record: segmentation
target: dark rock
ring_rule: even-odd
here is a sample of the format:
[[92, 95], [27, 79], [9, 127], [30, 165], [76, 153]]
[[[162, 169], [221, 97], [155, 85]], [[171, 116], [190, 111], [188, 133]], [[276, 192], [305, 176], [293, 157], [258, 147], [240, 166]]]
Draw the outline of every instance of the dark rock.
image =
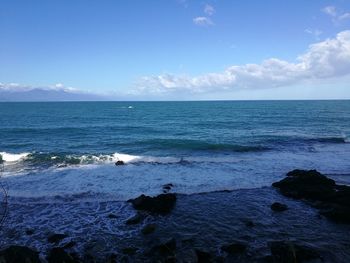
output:
[[302, 170], [293, 170], [287, 174], [286, 178], [278, 182], [273, 183], [273, 186], [279, 188], [282, 194], [294, 198], [303, 198], [312, 201], [312, 205], [321, 210], [321, 214], [330, 219], [336, 222], [350, 224], [350, 187], [343, 185], [336, 185], [334, 181], [321, 174], [315, 170], [306, 171]]
[[118, 216], [114, 214], [110, 214], [109, 213], [108, 218], [113, 219], [114, 219], [118, 218]]
[[162, 256], [173, 256], [176, 249], [176, 240], [173, 238], [170, 239], [160, 244], [155, 246], [150, 250], [150, 254], [158, 254]]
[[64, 249], [68, 249], [73, 247], [77, 244], [76, 243], [75, 241], [71, 241], [67, 243], [62, 246]]
[[271, 210], [275, 211], [280, 212], [284, 211], [288, 209], [288, 206], [284, 204], [277, 202], [273, 203], [271, 206]]
[[312, 260], [321, 259], [319, 253], [312, 248], [304, 245], [300, 245], [292, 243], [293, 242], [279, 241], [274, 241], [269, 243], [270, 248], [273, 260], [273, 262], [292, 263], [299, 262], [303, 262]]
[[144, 226], [142, 230], [141, 229], [142, 234], [147, 235], [153, 233], [156, 229], [156, 225], [154, 224], [149, 224], [145, 226]]
[[197, 260], [198, 263], [208, 263], [212, 262], [212, 255], [208, 252], [196, 249], [195, 252], [196, 252]]
[[350, 224], [350, 207], [348, 206], [333, 205], [329, 205], [327, 209], [323, 210], [321, 210], [320, 214], [338, 223], [343, 223]]
[[51, 249], [47, 258], [48, 263], [75, 263], [80, 262], [71, 255], [65, 252], [63, 248], [57, 247]]
[[63, 239], [69, 236], [65, 235], [66, 234], [54, 234], [48, 237], [48, 241], [49, 243], [53, 243], [57, 244], [58, 243]]
[[38, 255], [39, 253], [27, 247], [23, 246], [11, 246], [1, 251], [0, 252], [0, 262], [9, 263], [17, 263], [21, 262], [30, 263], [39, 263], [41, 262]]
[[335, 192], [334, 188], [335, 184], [334, 180], [328, 178], [315, 170], [308, 170], [310, 171], [302, 170], [294, 170], [288, 173], [287, 172], [287, 177], [278, 182], [273, 183], [272, 185], [280, 189], [281, 193], [287, 196], [295, 198], [303, 198], [315, 200], [325, 200], [329, 196]]
[[247, 246], [245, 243], [239, 242], [233, 242], [233, 243], [226, 245], [225, 245], [221, 247], [222, 251], [227, 252], [229, 254], [233, 254], [242, 253], [246, 250]]
[[176, 200], [176, 195], [174, 194], [160, 194], [159, 196], [153, 197], [142, 195], [134, 199], [129, 200], [132, 204], [135, 209], [138, 210], [143, 210], [154, 213], [162, 214], [166, 214], [170, 212], [173, 208], [175, 206]]
[[125, 163], [123, 161], [119, 160], [116, 162], [115, 163], [116, 166], [125, 165]]
[[122, 253], [128, 255], [132, 255], [136, 254], [136, 253], [138, 249], [133, 247], [127, 247], [122, 249]]
[[245, 220], [244, 223], [247, 227], [254, 227], [255, 225], [253, 221], [249, 220]]
[[117, 255], [113, 253], [109, 255], [106, 259], [106, 263], [117, 263]]
[[176, 257], [176, 262], [200, 262], [197, 260], [197, 256], [194, 249], [188, 248], [184, 248], [178, 251], [177, 250]]
[[144, 216], [139, 213], [136, 214], [136, 215], [128, 219], [126, 222], [127, 225], [131, 225], [140, 223], [144, 218]]
[[34, 230], [32, 229], [28, 229], [25, 231], [26, 235], [33, 235], [34, 234]]
[[339, 205], [344, 206], [350, 207], [350, 187], [348, 186], [340, 185], [336, 185], [335, 188], [336, 191], [328, 197], [328, 201], [332, 203], [335, 203]]
[[163, 185], [163, 192], [166, 193], [170, 191], [172, 189], [173, 185], [173, 184], [170, 183], [168, 184]]

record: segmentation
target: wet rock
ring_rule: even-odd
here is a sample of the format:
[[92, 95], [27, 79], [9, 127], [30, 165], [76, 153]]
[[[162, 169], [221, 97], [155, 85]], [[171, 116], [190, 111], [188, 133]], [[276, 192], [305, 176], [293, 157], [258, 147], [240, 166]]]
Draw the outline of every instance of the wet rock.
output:
[[26, 235], [33, 235], [34, 234], [34, 230], [32, 229], [26, 229], [25, 231]]
[[173, 238], [170, 239], [160, 244], [155, 246], [151, 249], [149, 254], [158, 254], [162, 256], [169, 256], [174, 255], [174, 253], [176, 249], [176, 240]]
[[58, 243], [65, 238], [68, 237], [67, 235], [63, 234], [54, 234], [48, 237], [48, 241], [49, 243], [53, 243], [57, 244]]
[[131, 202], [133, 206], [136, 210], [142, 210], [147, 211], [152, 213], [165, 214], [169, 213], [173, 208], [175, 206], [176, 200], [176, 195], [171, 193], [167, 193], [169, 194], [161, 194], [155, 197], [151, 197], [143, 195], [140, 196], [134, 199], [129, 200], [129, 202]]
[[115, 161], [115, 165], [118, 166], [125, 165], [125, 163], [123, 161], [119, 160], [116, 162]]
[[30, 263], [39, 263], [41, 262], [38, 255], [39, 253], [27, 247], [23, 246], [11, 246], [1, 251], [0, 252], [0, 262], [3, 263], [17, 263], [21, 262]]
[[142, 234], [147, 235], [153, 233], [156, 229], [156, 225], [154, 224], [149, 224], [145, 226], [144, 226], [142, 230], [141, 229]]
[[277, 202], [273, 203], [271, 206], [271, 210], [275, 211], [280, 212], [284, 211], [288, 209], [288, 206], [284, 204]]
[[235, 242], [225, 245], [221, 247], [221, 250], [229, 254], [235, 254], [242, 253], [246, 250], [247, 246], [248, 245], [244, 243], [239, 241], [235, 241]]
[[254, 227], [255, 225], [253, 221], [248, 219], [249, 220], [243, 220], [244, 224], [248, 227]]
[[273, 186], [279, 188], [282, 194], [294, 198], [302, 198], [311, 200], [316, 208], [321, 209], [320, 213], [326, 217], [336, 222], [350, 224], [350, 187], [343, 185], [336, 185], [334, 181], [321, 174], [315, 170], [306, 171], [304, 170], [293, 170], [287, 174], [287, 177], [278, 182], [273, 183]]
[[71, 255], [64, 251], [64, 249], [59, 247], [57, 247], [51, 249], [47, 258], [48, 263], [75, 263], [79, 262], [78, 260]]
[[117, 254], [112, 253], [111, 255], [110, 253], [109, 257], [108, 255], [105, 261], [107, 263], [117, 263]]
[[75, 241], [71, 241], [67, 243], [62, 246], [64, 249], [69, 249], [75, 246], [76, 244], [76, 242]]
[[140, 223], [144, 218], [144, 216], [139, 213], [136, 214], [136, 215], [128, 219], [126, 222], [127, 225], [132, 225]]
[[163, 185], [163, 192], [166, 193], [167, 193], [172, 189], [173, 185], [173, 184], [170, 183], [168, 184]]
[[194, 249], [188, 248], [190, 249], [183, 249], [179, 250], [176, 254], [176, 262], [198, 262], [196, 254]]
[[292, 263], [299, 262], [305, 262], [307, 261], [321, 259], [321, 258], [318, 252], [312, 248], [304, 245], [295, 244], [291, 242], [283, 241], [274, 241], [269, 243], [270, 248], [272, 257], [274, 262]]
[[295, 198], [303, 198], [315, 200], [324, 200], [334, 192], [335, 183], [334, 180], [328, 178], [315, 170], [308, 170], [310, 171], [302, 170], [294, 170], [288, 173], [287, 172], [287, 177], [278, 182], [273, 183], [272, 185], [280, 189], [281, 193], [287, 196]]
[[320, 211], [320, 214], [338, 223], [345, 223], [350, 224], [350, 207], [346, 206], [334, 205], [329, 205], [328, 208]]
[[136, 254], [136, 253], [138, 249], [134, 247], [127, 247], [122, 249], [122, 253], [128, 255], [132, 255]]
[[208, 252], [196, 249], [195, 251], [197, 258], [197, 262], [200, 263], [208, 263], [212, 262], [212, 258], [213, 258], [211, 254]]
[[114, 219], [118, 218], [118, 216], [114, 214], [110, 214], [109, 213], [108, 218], [113, 219]]

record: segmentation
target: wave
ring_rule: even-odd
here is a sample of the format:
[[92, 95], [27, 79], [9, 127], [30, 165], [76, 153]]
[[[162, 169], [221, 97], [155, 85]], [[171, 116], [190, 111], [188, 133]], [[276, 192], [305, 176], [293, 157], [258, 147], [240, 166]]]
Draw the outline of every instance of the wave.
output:
[[[10, 154], [6, 153], [6, 158], [3, 158], [5, 165], [18, 164], [30, 167], [40, 167], [44, 168], [55, 167], [59, 168], [83, 165], [90, 165], [113, 164], [118, 161], [122, 161], [126, 164], [179, 164], [186, 165], [196, 163], [230, 163], [238, 161], [231, 156], [191, 156], [183, 157], [161, 156], [133, 155], [121, 153], [105, 154], [96, 155], [90, 154], [79, 155], [65, 154], [35, 153]], [[18, 157], [16, 158], [7, 158], [9, 155]]]
[[103, 164], [114, 163], [118, 161], [122, 161], [127, 164], [130, 163], [157, 163], [164, 164], [177, 163], [183, 161], [183, 158], [171, 157], [142, 156], [136, 155], [132, 155], [120, 153], [106, 154], [102, 154], [96, 155], [90, 154], [76, 155], [70, 154], [30, 153], [26, 153], [12, 154], [4, 152], [0, 152], [2, 159], [5, 163], [26, 162], [32, 164], [45, 164], [68, 165], [98, 164]]
[[0, 160], [3, 160], [5, 162], [18, 162], [18, 161], [26, 159], [30, 154], [31, 153], [25, 153], [13, 154], [5, 152], [0, 152]]
[[214, 143], [201, 141], [197, 140], [181, 139], [155, 139], [151, 140], [147, 140], [139, 142], [145, 145], [151, 145], [154, 150], [154, 148], [161, 149], [165, 149], [186, 150], [209, 151], [222, 151], [243, 152], [249, 152], [262, 151], [269, 150], [269, 148], [264, 146], [256, 145], [256, 146], [232, 144], [228, 143]]
[[312, 142], [327, 143], [349, 143], [350, 141], [346, 136], [341, 136], [343, 137], [326, 137], [312, 138], [305, 140], [308, 141]]

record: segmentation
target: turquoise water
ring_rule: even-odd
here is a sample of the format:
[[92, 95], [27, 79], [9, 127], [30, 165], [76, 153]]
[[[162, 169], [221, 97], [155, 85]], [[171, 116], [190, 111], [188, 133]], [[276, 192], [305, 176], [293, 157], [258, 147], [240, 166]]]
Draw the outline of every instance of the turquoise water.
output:
[[[46, 103], [0, 103], [0, 153], [5, 163], [4, 179], [9, 185], [12, 196], [33, 198], [44, 196], [48, 198], [68, 197], [83, 198], [95, 197], [122, 200], [144, 193], [155, 194], [161, 191], [161, 185], [170, 182], [175, 184], [175, 191], [189, 193], [226, 189], [253, 188], [265, 186], [278, 179], [291, 169], [298, 168], [315, 168], [342, 181], [347, 181], [347, 176], [350, 172], [350, 101], [222, 101], [220, 102], [68, 102]], [[117, 167], [113, 164], [118, 160], [123, 160], [128, 165]]]

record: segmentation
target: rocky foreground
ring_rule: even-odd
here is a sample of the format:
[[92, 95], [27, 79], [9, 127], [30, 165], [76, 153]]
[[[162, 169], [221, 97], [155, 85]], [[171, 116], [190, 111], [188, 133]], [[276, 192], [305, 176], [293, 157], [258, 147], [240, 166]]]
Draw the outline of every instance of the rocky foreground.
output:
[[[83, 254], [75, 249], [79, 242], [69, 238], [69, 233], [53, 233], [45, 239], [51, 249], [43, 253], [29, 246], [7, 244], [0, 252], [0, 262], [145, 262], [294, 262], [350, 262], [350, 240], [349, 236], [350, 212], [350, 187], [337, 184], [332, 180], [314, 170], [309, 171], [295, 170], [288, 173], [284, 179], [273, 184], [274, 188], [228, 191], [187, 196], [177, 195], [171, 192], [173, 184], [163, 186], [163, 194], [153, 197], [142, 195], [127, 202], [136, 210], [136, 214], [123, 222], [126, 227], [132, 229], [140, 229], [139, 235], [126, 244], [116, 244], [115, 252], [102, 257], [92, 251], [102, 249], [101, 244], [89, 244]], [[107, 220], [117, 220], [119, 215], [110, 212]], [[36, 229], [26, 229], [26, 235], [35, 236]]]

